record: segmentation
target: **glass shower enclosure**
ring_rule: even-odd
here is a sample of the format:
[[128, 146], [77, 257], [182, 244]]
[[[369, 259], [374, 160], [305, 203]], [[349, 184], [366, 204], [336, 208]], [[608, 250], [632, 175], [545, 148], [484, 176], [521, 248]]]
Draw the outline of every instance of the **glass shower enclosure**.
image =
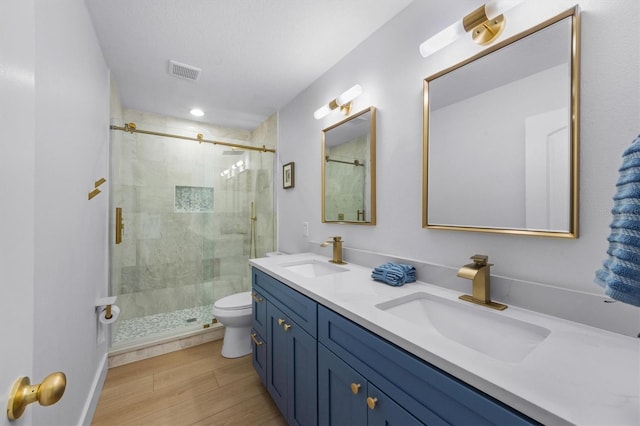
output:
[[[112, 351], [188, 334], [212, 326], [212, 305], [220, 297], [251, 289], [248, 258], [261, 256], [274, 249], [274, 200], [273, 195], [274, 153], [135, 132], [112, 130], [111, 159], [111, 208], [121, 207], [124, 228], [120, 245], [111, 237], [111, 262], [110, 277], [111, 295], [115, 295], [122, 314], [112, 329]], [[270, 131], [271, 122], [265, 122], [266, 127], [253, 132], [225, 129], [198, 123], [134, 111], [125, 111], [125, 122], [134, 122], [137, 129], [145, 129], [154, 132], [194, 137], [199, 133], [204, 140], [230, 140], [239, 145], [275, 146], [274, 131]], [[115, 218], [111, 228], [115, 235]]]

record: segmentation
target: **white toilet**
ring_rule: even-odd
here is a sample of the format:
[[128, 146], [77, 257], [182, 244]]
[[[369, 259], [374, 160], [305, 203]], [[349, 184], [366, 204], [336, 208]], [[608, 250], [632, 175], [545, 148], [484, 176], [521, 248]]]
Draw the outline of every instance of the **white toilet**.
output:
[[223, 340], [223, 344], [221, 353], [224, 358], [237, 358], [248, 354], [252, 352], [251, 340], [250, 335], [252, 320], [252, 306], [251, 291], [234, 294], [224, 297], [216, 301], [212, 309], [213, 316], [226, 327]]

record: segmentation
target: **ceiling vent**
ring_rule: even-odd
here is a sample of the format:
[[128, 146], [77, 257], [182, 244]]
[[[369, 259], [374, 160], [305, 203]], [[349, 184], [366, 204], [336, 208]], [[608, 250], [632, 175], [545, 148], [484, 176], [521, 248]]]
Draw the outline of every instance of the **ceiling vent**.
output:
[[201, 71], [201, 69], [196, 67], [170, 60], [169, 63], [169, 73], [174, 76], [180, 78], [194, 81], [198, 79]]

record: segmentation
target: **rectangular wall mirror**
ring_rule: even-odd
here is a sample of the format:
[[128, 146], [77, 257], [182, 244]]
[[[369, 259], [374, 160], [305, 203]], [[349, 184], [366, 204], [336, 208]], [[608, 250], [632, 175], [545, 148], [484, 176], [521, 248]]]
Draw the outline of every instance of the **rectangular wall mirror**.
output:
[[578, 234], [578, 169], [579, 9], [575, 7], [525, 32], [503, 42], [457, 65], [424, 79], [423, 227], [428, 228], [575, 238]]
[[375, 225], [376, 217], [375, 189], [376, 113], [375, 107], [370, 107], [364, 110], [354, 114], [334, 125], [322, 130], [322, 222], [352, 224]]

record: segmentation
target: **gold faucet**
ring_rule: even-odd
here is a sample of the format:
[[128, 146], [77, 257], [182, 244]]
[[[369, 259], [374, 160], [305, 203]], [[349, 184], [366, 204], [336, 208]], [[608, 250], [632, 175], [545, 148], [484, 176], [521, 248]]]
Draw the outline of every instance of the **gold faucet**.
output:
[[507, 305], [491, 301], [490, 296], [490, 267], [492, 264], [488, 263], [488, 256], [484, 255], [475, 255], [471, 257], [474, 263], [467, 264], [459, 269], [456, 276], [472, 280], [472, 295], [463, 295], [459, 297], [462, 300], [467, 301], [499, 310], [507, 309]]
[[328, 261], [337, 264], [348, 264], [342, 260], [342, 242], [341, 236], [335, 236], [333, 237], [329, 237], [331, 239], [321, 243], [321, 247], [326, 247], [329, 245], [333, 244], [333, 259]]

